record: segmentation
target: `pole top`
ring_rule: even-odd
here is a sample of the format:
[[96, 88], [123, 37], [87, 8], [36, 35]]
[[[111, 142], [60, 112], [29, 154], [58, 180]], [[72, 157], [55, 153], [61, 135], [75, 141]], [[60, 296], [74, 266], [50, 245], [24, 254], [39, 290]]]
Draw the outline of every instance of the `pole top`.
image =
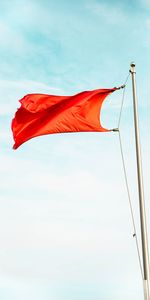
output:
[[135, 65], [136, 67], [135, 62], [131, 62], [130, 66], [131, 68], [130, 67], [130, 72], [131, 74], [136, 73], [135, 70]]
[[135, 67], [135, 62], [131, 62], [130, 66], [133, 67]]

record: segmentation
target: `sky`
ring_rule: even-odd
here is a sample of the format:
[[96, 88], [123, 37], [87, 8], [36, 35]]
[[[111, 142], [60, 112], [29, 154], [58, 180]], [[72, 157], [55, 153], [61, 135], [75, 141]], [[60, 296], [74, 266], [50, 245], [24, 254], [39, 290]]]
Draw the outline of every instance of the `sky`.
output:
[[[0, 0], [0, 194], [0, 300], [140, 300], [143, 296], [143, 288], [133, 229], [123, 171], [118, 137], [118, 133], [81, 133], [48, 135], [32, 139], [21, 146], [16, 151], [12, 150], [13, 142], [11, 130], [11, 121], [19, 105], [18, 100], [28, 93], [41, 93], [61, 95], [72, 95], [81, 91], [102, 88], [110, 88], [124, 84], [129, 73], [130, 63], [136, 61], [138, 99], [146, 209], [148, 225], [148, 233], [150, 233], [150, 187], [149, 183], [150, 171], [150, 162], [149, 158], [150, 146], [149, 138], [150, 122], [149, 82], [150, 74], [150, 0], [98, 0], [78, 0], [74, 1], [62, 0]], [[129, 184], [140, 248], [140, 235], [134, 135], [131, 78], [129, 77], [126, 88], [124, 107], [120, 127]], [[121, 89], [109, 96], [103, 105], [101, 118], [104, 128], [117, 128], [122, 95]]]

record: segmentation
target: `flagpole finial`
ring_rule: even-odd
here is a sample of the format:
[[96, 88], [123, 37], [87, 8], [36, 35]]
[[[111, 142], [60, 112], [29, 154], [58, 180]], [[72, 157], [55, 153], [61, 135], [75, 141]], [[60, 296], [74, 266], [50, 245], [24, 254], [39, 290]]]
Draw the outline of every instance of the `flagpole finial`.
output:
[[135, 62], [131, 62], [130, 66], [133, 67], [135, 67]]
[[130, 73], [136, 73], [135, 68], [136, 65], [135, 62], [131, 62], [130, 66], [131, 68], [130, 69]]

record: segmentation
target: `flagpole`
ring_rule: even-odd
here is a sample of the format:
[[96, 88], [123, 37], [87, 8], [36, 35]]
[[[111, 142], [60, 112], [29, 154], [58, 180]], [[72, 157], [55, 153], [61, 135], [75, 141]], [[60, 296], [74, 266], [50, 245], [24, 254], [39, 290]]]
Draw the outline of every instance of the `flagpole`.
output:
[[150, 300], [150, 279], [149, 258], [148, 242], [147, 233], [146, 214], [145, 210], [144, 191], [142, 169], [141, 151], [140, 142], [139, 121], [138, 118], [138, 104], [137, 100], [136, 83], [136, 77], [135, 64], [133, 61], [130, 66], [130, 71], [132, 79], [133, 98], [134, 116], [135, 136], [136, 150], [137, 170], [138, 186], [139, 200], [140, 220], [141, 237], [142, 247], [143, 267], [143, 273], [144, 279], [143, 277], [144, 289], [144, 299], [146, 300]]

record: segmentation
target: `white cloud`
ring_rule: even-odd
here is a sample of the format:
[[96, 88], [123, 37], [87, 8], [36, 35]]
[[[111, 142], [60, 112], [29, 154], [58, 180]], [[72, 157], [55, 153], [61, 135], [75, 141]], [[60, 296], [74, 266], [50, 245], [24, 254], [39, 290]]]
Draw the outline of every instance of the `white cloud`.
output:
[[[23, 153], [8, 156], [1, 156], [0, 160], [1, 170], [3, 175], [1, 179], [1, 190], [6, 192], [2, 193], [0, 204], [0, 224], [5, 230], [1, 232], [0, 238], [2, 246], [0, 250], [0, 262], [1, 270], [10, 277], [16, 277], [26, 281], [30, 277], [34, 281], [44, 278], [58, 282], [64, 278], [69, 278], [74, 282], [80, 279], [81, 282], [91, 280], [98, 280], [99, 272], [105, 277], [108, 277], [107, 272], [122, 264], [121, 260], [122, 256], [127, 267], [132, 260], [133, 268], [130, 272], [134, 276], [134, 267], [136, 268], [137, 260], [132, 233], [129, 223], [129, 213], [126, 202], [124, 199], [123, 182], [119, 180], [117, 172], [120, 162], [113, 160], [108, 156], [109, 150], [104, 154], [101, 147], [100, 154], [100, 158], [98, 149], [94, 158], [90, 157], [94, 155], [83, 150], [83, 154], [87, 157], [88, 168], [83, 168], [81, 157], [80, 158], [80, 167], [78, 170], [62, 170], [61, 174], [56, 167], [56, 156], [54, 161], [55, 169], [53, 172], [44, 161], [30, 160], [27, 153], [25, 158]], [[54, 157], [47, 148], [47, 159], [51, 155], [51, 164]], [[124, 276], [127, 276], [129, 269], [124, 270]], [[66, 160], [64, 148], [62, 159]], [[116, 278], [120, 277], [119, 273], [116, 269]], [[115, 151], [111, 149], [112, 157]], [[120, 256], [116, 259], [119, 250]], [[72, 155], [75, 163], [75, 155]], [[116, 213], [114, 207], [118, 207]], [[107, 173], [108, 168], [110, 174]], [[65, 146], [68, 152], [67, 145]]]
[[149, 18], [145, 20], [146, 27], [149, 29], [150, 29], [150, 18]]
[[32, 93], [39, 93], [58, 94], [62, 94], [63, 92], [62, 90], [54, 87], [49, 86], [41, 82], [29, 81], [25, 80], [21, 81], [5, 80], [0, 80], [0, 99], [1, 97], [0, 104], [0, 114], [3, 115], [14, 114], [16, 110], [16, 108], [20, 107], [18, 100], [22, 98], [25, 94]]
[[150, 8], [150, 1], [148, 0], [139, 0], [139, 2], [144, 6], [142, 7], [149, 8]]
[[121, 7], [117, 5], [115, 7], [112, 3], [112, 6], [111, 3], [107, 4], [109, 3], [94, 1], [89, 1], [87, 2], [86, 3], [86, 7], [89, 11], [102, 18], [104, 22], [107, 22], [111, 24], [122, 23], [126, 21], [126, 17], [125, 13]]
[[0, 22], [0, 36], [1, 50], [4, 49], [10, 49], [11, 53], [14, 52], [17, 54], [22, 53], [23, 53], [24, 50], [26, 50], [26, 42], [23, 36], [17, 29], [14, 29], [6, 23], [1, 21]]

